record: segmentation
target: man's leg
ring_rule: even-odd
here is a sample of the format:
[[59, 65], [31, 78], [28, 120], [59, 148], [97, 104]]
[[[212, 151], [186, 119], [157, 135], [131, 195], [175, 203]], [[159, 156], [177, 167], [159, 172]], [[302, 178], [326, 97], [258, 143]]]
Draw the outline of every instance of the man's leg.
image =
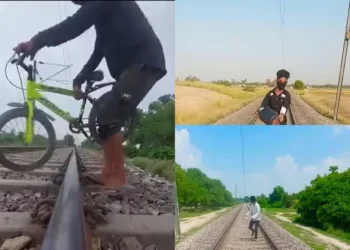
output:
[[124, 187], [128, 187], [126, 172], [124, 166], [124, 161], [123, 148], [122, 144], [124, 139], [122, 131], [120, 131], [126, 120], [131, 116], [138, 105], [158, 80], [164, 76], [164, 72], [154, 69], [144, 65], [134, 65], [123, 72], [120, 77], [118, 82], [114, 85], [112, 89], [107, 95], [106, 99], [99, 108], [99, 114], [98, 114], [100, 129], [100, 135], [103, 140], [103, 147], [105, 155], [105, 164], [102, 171], [102, 180], [104, 183], [104, 188], [118, 190]]
[[260, 221], [255, 221], [255, 230], [254, 228], [255, 237], [253, 238], [257, 239], [258, 231], [258, 229]]
[[249, 227], [248, 227], [252, 232], [251, 236], [253, 236], [254, 232], [253, 227], [253, 220], [251, 219], [249, 223]]

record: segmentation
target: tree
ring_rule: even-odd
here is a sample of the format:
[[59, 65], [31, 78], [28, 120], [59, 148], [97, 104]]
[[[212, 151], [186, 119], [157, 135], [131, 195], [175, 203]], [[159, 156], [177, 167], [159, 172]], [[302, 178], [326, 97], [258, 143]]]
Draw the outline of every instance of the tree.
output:
[[329, 174], [322, 176], [318, 175], [315, 179], [311, 181], [310, 186], [308, 186], [298, 194], [299, 198], [299, 202], [297, 206], [297, 211], [300, 215], [299, 221], [307, 225], [327, 230], [332, 229], [340, 229], [347, 232], [350, 232], [350, 219], [349, 215], [350, 211], [350, 207], [349, 203], [350, 197], [350, 169], [339, 174], [337, 166], [331, 166], [329, 169]]
[[266, 207], [264, 208], [268, 207], [268, 201], [269, 203], [268, 197], [267, 197], [263, 194], [260, 195], [255, 198], [257, 198], [257, 202], [259, 203], [261, 207]]
[[286, 201], [286, 199], [288, 195], [284, 190], [285, 189], [281, 186], [277, 186], [275, 187], [274, 187], [273, 191], [270, 195], [269, 193], [269, 197], [268, 201], [271, 206], [272, 204], [272, 207], [283, 207]]
[[178, 164], [175, 168], [178, 201], [180, 207], [192, 207], [196, 209], [200, 208], [203, 209], [210, 207], [218, 207], [222, 206], [231, 205], [234, 203], [234, 199], [231, 194], [222, 183], [221, 181], [216, 179], [212, 179], [205, 175], [201, 170], [193, 168], [186, 169], [182, 169]]
[[185, 81], [194, 82], [200, 82], [200, 79], [195, 76], [190, 75], [186, 77], [185, 80]]
[[299, 90], [303, 90], [305, 89], [305, 85], [303, 81], [299, 80], [296, 80], [293, 85], [293, 88]]

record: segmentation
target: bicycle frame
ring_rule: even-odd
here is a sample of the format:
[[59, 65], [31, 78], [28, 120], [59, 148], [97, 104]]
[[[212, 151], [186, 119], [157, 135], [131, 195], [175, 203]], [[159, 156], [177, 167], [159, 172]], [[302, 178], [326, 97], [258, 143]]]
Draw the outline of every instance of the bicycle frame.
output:
[[28, 110], [28, 116], [26, 122], [25, 143], [31, 143], [33, 139], [34, 131], [34, 126], [33, 119], [34, 113], [35, 101], [37, 101], [57, 115], [68, 122], [72, 122], [74, 119], [69, 113], [65, 111], [60, 108], [55, 104], [43, 96], [40, 91], [53, 93], [74, 97], [74, 91], [62, 88], [57, 87], [53, 87], [46, 85], [38, 83], [28, 79], [26, 83], [26, 96], [27, 94], [26, 102]]
[[[26, 144], [31, 143], [33, 139], [34, 129], [34, 125], [33, 121], [35, 106], [35, 101], [37, 101], [57, 115], [69, 123], [73, 123], [76, 119], [71, 116], [70, 113], [61, 109], [56, 105], [52, 102], [43, 96], [40, 92], [48, 92], [73, 97], [75, 91], [62, 88], [49, 86], [41, 83], [36, 83], [36, 74], [38, 74], [36, 68], [36, 62], [34, 59], [33, 65], [27, 65], [23, 63], [25, 56], [23, 55], [10, 61], [13, 65], [15, 63], [23, 68], [28, 74], [26, 85], [26, 98], [25, 102], [28, 110], [28, 116], [26, 122], [26, 130], [24, 134], [24, 140]], [[115, 84], [115, 82], [104, 83], [93, 86], [94, 81], [86, 81], [85, 91], [81, 108], [79, 115], [78, 122], [81, 122], [87, 100], [93, 105], [95, 100], [88, 94], [101, 88]], [[82, 131], [85, 136], [88, 137], [86, 133]]]

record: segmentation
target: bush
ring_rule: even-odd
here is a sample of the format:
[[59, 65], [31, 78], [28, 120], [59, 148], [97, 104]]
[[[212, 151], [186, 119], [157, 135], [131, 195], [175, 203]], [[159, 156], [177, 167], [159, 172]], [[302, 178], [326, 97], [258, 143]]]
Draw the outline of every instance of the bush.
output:
[[[149, 155], [148, 155], [150, 158], [162, 160], [173, 160], [175, 157], [175, 149], [170, 147], [164, 146], [166, 147], [152, 149], [149, 153]], [[135, 156], [136, 158], [136, 155]]]
[[254, 92], [255, 90], [255, 86], [245, 86], [243, 89], [243, 91], [250, 92]]
[[303, 90], [305, 89], [305, 85], [303, 81], [299, 80], [296, 80], [293, 85], [293, 88], [299, 90]]

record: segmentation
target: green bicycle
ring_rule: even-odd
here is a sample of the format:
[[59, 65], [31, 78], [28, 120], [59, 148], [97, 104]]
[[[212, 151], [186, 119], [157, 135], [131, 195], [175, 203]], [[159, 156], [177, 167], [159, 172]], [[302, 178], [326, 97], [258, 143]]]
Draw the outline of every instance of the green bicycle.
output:
[[[90, 139], [94, 142], [101, 144], [101, 140], [98, 131], [98, 108], [105, 98], [107, 93], [104, 94], [97, 99], [91, 97], [89, 94], [101, 88], [119, 83], [112, 82], [97, 84], [94, 85], [95, 82], [104, 80], [103, 72], [99, 70], [93, 72], [85, 77], [86, 84], [82, 99], [82, 104], [78, 118], [73, 118], [68, 112], [63, 110], [42, 95], [40, 92], [49, 92], [72, 97], [74, 96], [74, 91], [62, 88], [49, 86], [36, 82], [36, 77], [38, 73], [37, 68], [37, 61], [34, 60], [32, 64], [28, 65], [24, 63], [25, 55], [14, 54], [5, 66], [5, 73], [9, 63], [18, 65], [27, 72], [27, 79], [26, 86], [25, 103], [8, 103], [7, 105], [13, 108], [0, 115], [0, 131], [11, 120], [19, 118], [25, 118], [26, 122], [25, 126], [25, 130], [23, 134], [23, 142], [25, 146], [30, 146], [33, 141], [34, 133], [34, 121], [39, 122], [45, 129], [48, 135], [48, 146], [43, 156], [36, 162], [29, 164], [18, 164], [6, 158], [0, 147], [0, 163], [5, 167], [14, 171], [27, 172], [41, 167], [51, 158], [56, 147], [56, 134], [52, 122], [56, 119], [44, 111], [36, 107], [36, 101], [38, 102], [69, 123], [69, 128], [71, 132], [76, 134], [83, 133], [85, 137]], [[136, 108], [134, 114], [128, 119], [124, 125], [124, 139], [126, 140], [132, 131], [136, 124]], [[84, 125], [83, 118], [85, 107], [87, 100], [93, 105], [88, 118], [88, 122]]]

